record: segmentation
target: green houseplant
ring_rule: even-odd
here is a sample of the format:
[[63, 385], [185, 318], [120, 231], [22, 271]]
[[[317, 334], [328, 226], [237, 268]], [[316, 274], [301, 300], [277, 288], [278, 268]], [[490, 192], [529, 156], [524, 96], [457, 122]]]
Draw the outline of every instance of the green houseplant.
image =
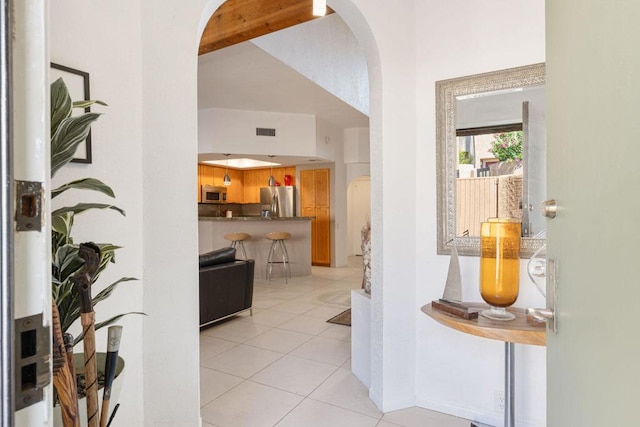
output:
[[[93, 209], [109, 209], [125, 215], [123, 210], [111, 204], [97, 203], [78, 203], [73, 206], [67, 206], [52, 210], [51, 214], [52, 234], [51, 239], [52, 261], [52, 296], [59, 310], [62, 331], [66, 332], [72, 324], [80, 318], [79, 298], [70, 279], [85, 263], [78, 253], [79, 246], [73, 242], [72, 231], [75, 216]], [[52, 178], [58, 170], [71, 161], [78, 145], [86, 139], [92, 125], [101, 114], [90, 112], [72, 116], [73, 108], [85, 108], [93, 104], [107, 105], [100, 101], [86, 101], [72, 102], [66, 85], [61, 78], [51, 84], [51, 174]], [[94, 178], [85, 178], [66, 183], [51, 191], [52, 199], [69, 190], [85, 190], [96, 191], [111, 197], [115, 197], [113, 190], [101, 181]], [[108, 243], [100, 243], [100, 266], [91, 284], [96, 282], [108, 265], [115, 262], [115, 251], [121, 247]], [[137, 280], [132, 277], [122, 277], [109, 285], [93, 296], [93, 307], [108, 298], [120, 283]], [[110, 325], [130, 312], [117, 315], [95, 324], [95, 329]], [[83, 340], [81, 335], [74, 339], [74, 345]]]
[[513, 131], [511, 132], [500, 133], [494, 135], [495, 140], [491, 142], [490, 152], [500, 161], [515, 162], [522, 162], [522, 131]]

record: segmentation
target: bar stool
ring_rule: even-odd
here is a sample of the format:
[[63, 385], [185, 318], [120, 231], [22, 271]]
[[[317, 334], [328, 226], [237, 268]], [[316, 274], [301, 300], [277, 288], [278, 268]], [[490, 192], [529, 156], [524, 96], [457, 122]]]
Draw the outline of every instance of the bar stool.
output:
[[243, 242], [250, 239], [251, 237], [249, 234], [241, 232], [235, 232], [237, 233], [232, 233], [224, 235], [224, 239], [228, 240], [232, 242], [230, 246], [237, 249], [239, 248], [241, 251], [244, 259], [248, 259], [246, 252]]
[[282, 255], [282, 259], [281, 263], [283, 264], [285, 279], [285, 283], [288, 283], [288, 279], [291, 275], [288, 253], [284, 241], [290, 238], [291, 234], [287, 232], [271, 232], [264, 237], [272, 241], [267, 261], [267, 280], [270, 281], [274, 262], [273, 259], [278, 246]]

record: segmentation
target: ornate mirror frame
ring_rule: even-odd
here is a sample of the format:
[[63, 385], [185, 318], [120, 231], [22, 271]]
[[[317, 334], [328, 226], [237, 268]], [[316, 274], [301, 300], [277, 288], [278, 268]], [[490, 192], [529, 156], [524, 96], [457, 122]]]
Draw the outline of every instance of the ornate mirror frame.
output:
[[[460, 255], [480, 256], [480, 237], [469, 237], [455, 236], [456, 224], [456, 178], [457, 160], [456, 125], [456, 99], [460, 96], [531, 86], [545, 85], [545, 63], [524, 66], [436, 82], [436, 146], [437, 172], [437, 216], [438, 220], [437, 231], [437, 254], [450, 254], [455, 240], [457, 251]], [[527, 259], [546, 242], [544, 238], [527, 238], [522, 238], [520, 256]]]

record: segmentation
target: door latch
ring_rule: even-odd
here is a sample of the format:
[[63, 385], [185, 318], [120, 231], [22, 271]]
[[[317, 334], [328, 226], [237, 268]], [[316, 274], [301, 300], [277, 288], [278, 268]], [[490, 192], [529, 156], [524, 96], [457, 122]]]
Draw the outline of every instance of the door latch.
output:
[[16, 338], [15, 353], [15, 387], [16, 391], [15, 410], [20, 410], [43, 400], [43, 390], [51, 381], [49, 366], [50, 354], [50, 332], [49, 327], [43, 325], [43, 315], [41, 313], [15, 320], [15, 334]]
[[543, 309], [528, 308], [526, 313], [538, 321], [546, 321], [548, 327], [552, 332], [557, 334], [558, 330], [557, 319], [557, 264], [556, 260], [548, 259], [546, 268], [547, 280], [547, 289], [546, 294], [547, 304], [547, 308]]
[[41, 231], [42, 227], [43, 209], [43, 191], [41, 182], [29, 181], [16, 181], [16, 214], [15, 218], [17, 225], [17, 231]]

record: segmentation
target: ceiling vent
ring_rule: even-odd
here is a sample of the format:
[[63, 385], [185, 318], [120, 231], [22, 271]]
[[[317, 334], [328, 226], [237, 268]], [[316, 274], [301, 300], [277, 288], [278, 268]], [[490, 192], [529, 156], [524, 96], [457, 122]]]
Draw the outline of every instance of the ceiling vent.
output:
[[272, 128], [256, 128], [256, 135], [259, 136], [268, 136], [275, 137], [276, 135], [276, 129]]

